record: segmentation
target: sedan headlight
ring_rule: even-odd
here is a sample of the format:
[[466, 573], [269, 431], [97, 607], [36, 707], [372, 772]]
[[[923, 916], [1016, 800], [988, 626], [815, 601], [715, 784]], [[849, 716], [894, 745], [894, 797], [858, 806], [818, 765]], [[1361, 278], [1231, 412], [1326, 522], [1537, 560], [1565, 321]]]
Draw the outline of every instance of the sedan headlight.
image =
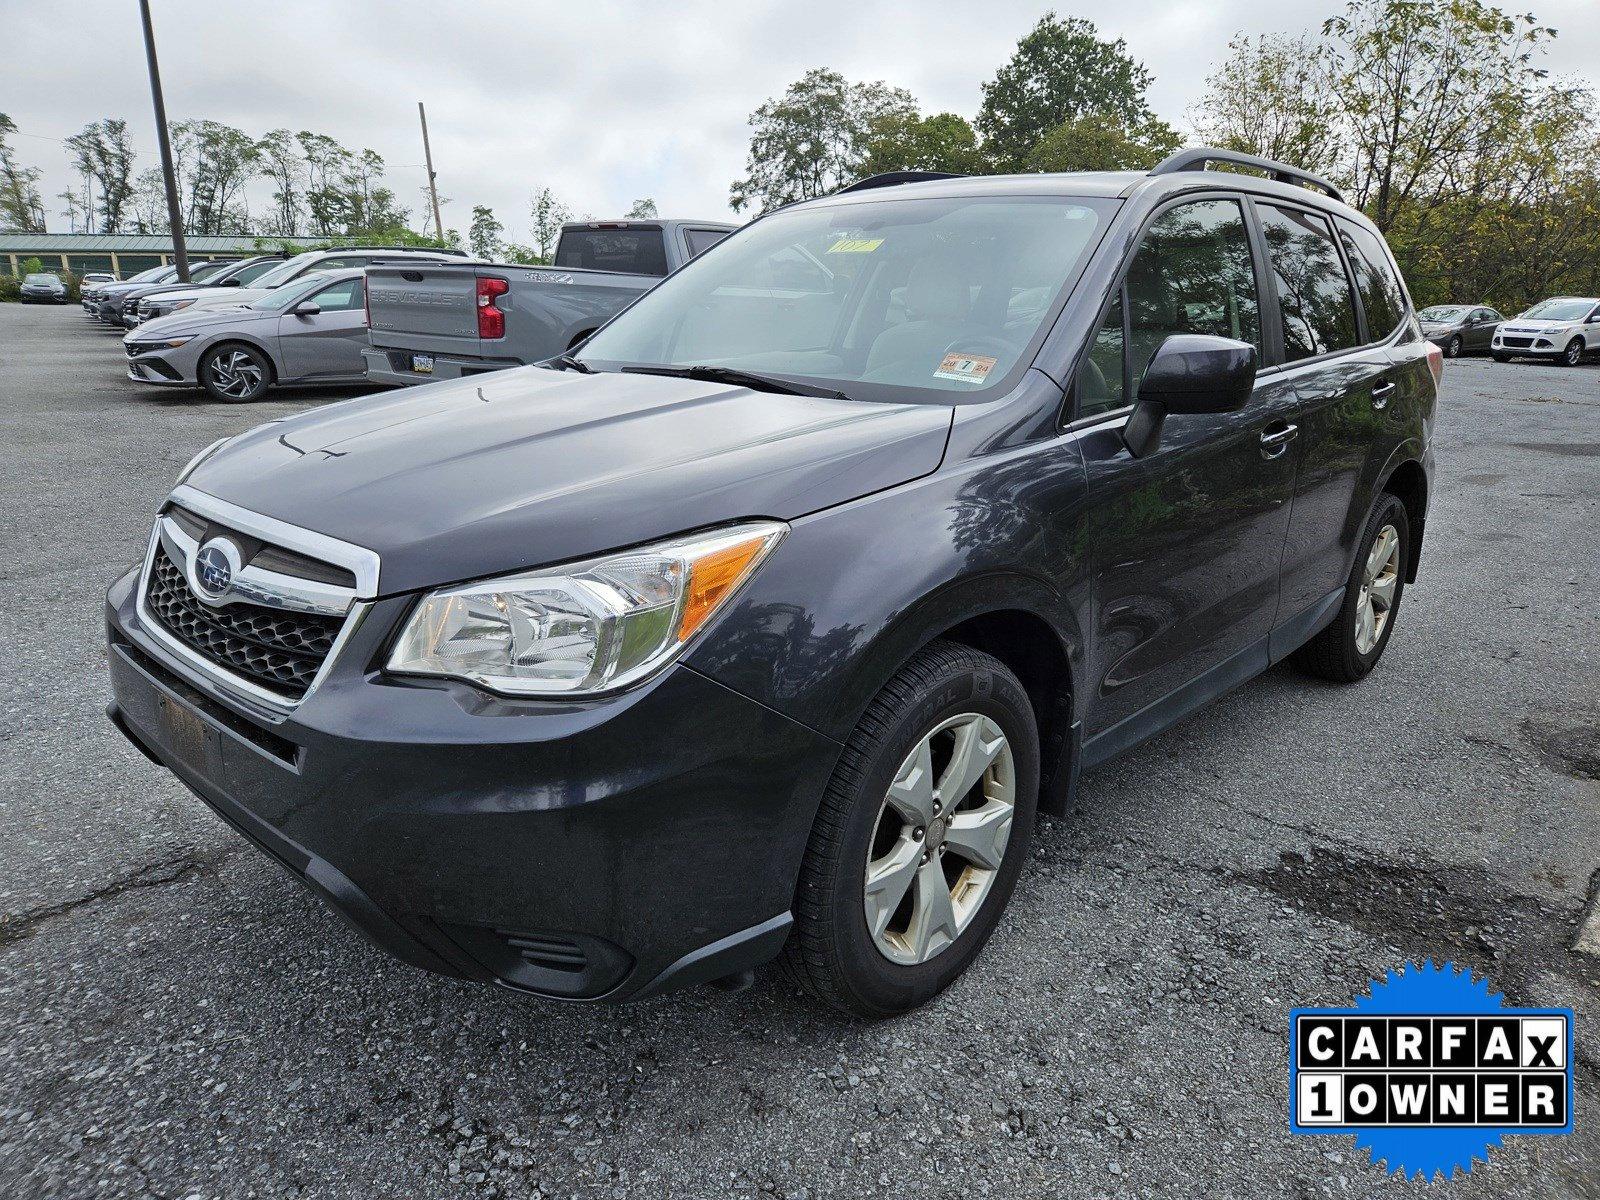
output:
[[459, 678], [499, 692], [525, 696], [589, 696], [638, 683], [670, 663], [700, 628], [745, 582], [788, 529], [782, 522], [756, 521], [567, 565], [438, 590], [426, 596], [408, 620], [387, 664], [392, 672]]

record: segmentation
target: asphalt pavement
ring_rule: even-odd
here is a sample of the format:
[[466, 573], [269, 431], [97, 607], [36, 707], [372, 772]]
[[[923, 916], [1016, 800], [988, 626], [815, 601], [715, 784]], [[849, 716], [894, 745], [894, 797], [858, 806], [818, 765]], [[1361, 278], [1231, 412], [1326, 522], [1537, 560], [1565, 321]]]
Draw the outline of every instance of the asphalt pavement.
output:
[[872, 1026], [817, 1012], [769, 972], [742, 994], [701, 989], [625, 1008], [559, 1005], [436, 978], [386, 959], [125, 742], [105, 720], [104, 586], [143, 550], [153, 514], [183, 462], [217, 437], [352, 393], [298, 391], [240, 408], [128, 383], [117, 338], [71, 309], [0, 305], [0, 575], [8, 590], [0, 630], [0, 1197], [643, 1197], [1400, 1196], [1422, 1186], [1390, 1178], [1345, 1136], [1298, 1137], [1287, 1132], [1286, 1014], [1297, 1005], [1343, 1005], [1406, 960], [1447, 959], [1487, 974], [1509, 1003], [1577, 1010], [1577, 1131], [1567, 1136], [1513, 1136], [1439, 1196], [1600, 1196], [1600, 926], [1591, 927], [1593, 955], [1574, 951], [1600, 862], [1600, 367], [1449, 362], [1437, 438], [1439, 482], [1418, 584], [1407, 591], [1385, 660], [1366, 682], [1338, 688], [1278, 668], [1084, 779], [1076, 813], [1043, 826], [1007, 918], [969, 974], [928, 1010]]

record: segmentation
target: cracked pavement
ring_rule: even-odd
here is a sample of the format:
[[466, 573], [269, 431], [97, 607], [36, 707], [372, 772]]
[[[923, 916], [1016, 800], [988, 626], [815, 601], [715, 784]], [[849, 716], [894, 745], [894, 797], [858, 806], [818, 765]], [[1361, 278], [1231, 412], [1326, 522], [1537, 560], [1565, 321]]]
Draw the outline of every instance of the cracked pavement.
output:
[[1600, 860], [1600, 365], [1571, 370], [1465, 359], [1448, 364], [1439, 429], [1439, 482], [1418, 585], [1407, 591], [1385, 662], [1362, 684], [1340, 689], [1276, 669], [1084, 779], [1075, 813], [1043, 825], [1007, 920], [969, 974], [927, 1011], [873, 1026], [810, 1010], [769, 973], [743, 994], [698, 990], [623, 1009], [555, 1005], [435, 978], [386, 959], [123, 741], [104, 719], [102, 589], [143, 548], [153, 512], [183, 461], [214, 438], [331, 398], [304, 391], [239, 409], [128, 384], [117, 339], [67, 308], [0, 306], [0, 495], [5, 517], [0, 816], [0, 1194], [9, 1197], [577, 1197], [1387, 1196], [1406, 1192], [1341, 1137], [1287, 1133], [1286, 1017], [1295, 1005], [1341, 1005], [1407, 958], [1448, 958], [1488, 973], [1511, 1005], [1571, 1005], [1578, 1014], [1577, 1132], [1566, 1137], [1515, 1136], [1443, 1195], [1600, 1196], [1600, 958], [1571, 951]]

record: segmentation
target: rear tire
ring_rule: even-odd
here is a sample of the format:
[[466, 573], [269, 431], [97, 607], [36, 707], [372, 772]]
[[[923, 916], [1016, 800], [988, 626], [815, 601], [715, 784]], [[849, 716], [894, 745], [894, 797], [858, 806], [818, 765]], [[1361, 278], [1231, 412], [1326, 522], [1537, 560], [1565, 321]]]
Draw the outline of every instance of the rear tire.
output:
[[197, 369], [199, 383], [213, 400], [227, 404], [253, 402], [263, 397], [271, 385], [273, 376], [270, 362], [260, 350], [243, 343], [224, 343], [208, 351], [202, 356]]
[[1409, 560], [1409, 522], [1404, 504], [1395, 495], [1382, 494], [1365, 526], [1346, 587], [1344, 600], [1333, 622], [1300, 648], [1290, 659], [1294, 666], [1308, 674], [1335, 682], [1350, 683], [1364, 678], [1374, 668], [1392, 635], [1405, 584], [1406, 564]]
[[1001, 661], [965, 645], [936, 641], [917, 653], [875, 697], [845, 746], [821, 804], [803, 860], [795, 904], [795, 926], [784, 952], [783, 971], [811, 996], [843, 1012], [873, 1020], [902, 1013], [932, 1000], [967, 969], [996, 927], [1027, 856], [1037, 802], [1039, 755], [1036, 720], [1027, 693]]

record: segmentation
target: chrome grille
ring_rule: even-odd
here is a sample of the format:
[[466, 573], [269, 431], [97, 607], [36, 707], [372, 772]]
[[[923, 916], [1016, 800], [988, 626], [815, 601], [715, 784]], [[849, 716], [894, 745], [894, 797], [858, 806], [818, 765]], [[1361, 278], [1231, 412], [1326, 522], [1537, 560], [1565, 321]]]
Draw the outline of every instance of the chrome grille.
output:
[[344, 622], [342, 618], [297, 613], [240, 603], [217, 609], [206, 606], [191, 591], [182, 571], [174, 564], [163, 546], [157, 545], [146, 600], [151, 611], [167, 630], [199, 654], [261, 685], [295, 699], [304, 695], [324, 662]]

